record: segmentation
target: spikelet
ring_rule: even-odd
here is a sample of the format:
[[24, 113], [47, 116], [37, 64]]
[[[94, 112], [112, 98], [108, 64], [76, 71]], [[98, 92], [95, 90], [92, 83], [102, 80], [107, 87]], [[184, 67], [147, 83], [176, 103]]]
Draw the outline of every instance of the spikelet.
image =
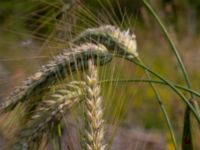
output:
[[62, 120], [63, 116], [63, 114], [67, 112], [70, 108], [74, 106], [82, 100], [84, 96], [83, 91], [85, 87], [85, 82], [82, 82], [72, 81], [64, 88], [58, 90], [51, 96], [51, 100], [44, 100], [33, 117], [32, 115], [32, 119], [25, 128], [20, 131], [16, 137], [14, 144], [12, 145], [12, 149], [16, 150], [20, 150], [24, 148], [31, 149], [36, 146], [38, 145], [39, 146], [41, 140], [45, 135], [50, 133], [52, 128], [60, 121]]
[[59, 74], [59, 78], [63, 78], [71, 72], [74, 72], [78, 70], [87, 69], [88, 65], [87, 60], [91, 58], [95, 58], [98, 59], [100, 65], [102, 65], [108, 63], [112, 58], [108, 53], [106, 48], [102, 45], [88, 44], [87, 43], [82, 45], [75, 47], [70, 50], [66, 50], [61, 54], [55, 57], [54, 60], [48, 62], [48, 64], [43, 66], [40, 70], [33, 75], [26, 79], [23, 83], [23, 85], [19, 86], [15, 91], [8, 96], [4, 102], [0, 104], [0, 112], [4, 112], [9, 111], [15, 108], [18, 103], [26, 101], [34, 97], [34, 101], [38, 101], [36, 100], [37, 98], [33, 95], [43, 94], [48, 90], [47, 87], [52, 84], [58, 81], [56, 77], [57, 74]]
[[[85, 44], [78, 47], [72, 48], [71, 50], [65, 51], [61, 54], [55, 57], [55, 59], [51, 61], [46, 65], [41, 68], [38, 72], [26, 79], [20, 87], [16, 88], [16, 90], [8, 96], [4, 102], [0, 106], [0, 112], [10, 111], [20, 102], [27, 100], [32, 96], [42, 92], [46, 92], [46, 90], [42, 91], [44, 89], [48, 86], [56, 82], [56, 74], [59, 74], [60, 78], [63, 78], [72, 71], [75, 71], [83, 69], [87, 69], [87, 60], [90, 58], [99, 58], [100, 60], [99, 64], [101, 65], [105, 64], [113, 58], [107, 53], [107, 49], [122, 56], [126, 54], [130, 54], [134, 56], [134, 57], [138, 57], [136, 41], [134, 34], [130, 35], [129, 31], [120, 31], [120, 29], [110, 25], [107, 25], [96, 28], [88, 29], [77, 37], [77, 38], [73, 40], [73, 43], [77, 44], [89, 42], [99, 43], [103, 45]], [[104, 45], [105, 47], [101, 46]], [[71, 51], [71, 53], [68, 52]]]
[[125, 31], [120, 31], [120, 29], [116, 27], [109, 25], [105, 25], [97, 28], [92, 28], [88, 29], [82, 33], [76, 38], [71, 42], [78, 43], [91, 42], [95, 43], [99, 43], [107, 47], [107, 49], [112, 51], [112, 53], [116, 53], [122, 56], [126, 55], [127, 53], [128, 55], [130, 54], [135, 57], [138, 57], [137, 46], [136, 40], [136, 36], [135, 35], [130, 33], [129, 30]]
[[84, 136], [82, 140], [84, 140], [83, 149], [88, 150], [103, 150], [105, 147], [105, 145], [103, 145], [103, 139], [104, 135], [103, 122], [104, 122], [103, 118], [102, 101], [102, 97], [100, 97], [100, 88], [98, 84], [98, 79], [97, 70], [94, 65], [92, 61], [93, 60], [89, 60], [89, 64], [88, 75], [86, 75], [86, 79], [85, 98], [85, 123]]

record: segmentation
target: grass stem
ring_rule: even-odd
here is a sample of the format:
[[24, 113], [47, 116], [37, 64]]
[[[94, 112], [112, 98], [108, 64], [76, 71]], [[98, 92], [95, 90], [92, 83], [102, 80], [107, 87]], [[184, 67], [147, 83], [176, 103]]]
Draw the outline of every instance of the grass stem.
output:
[[[149, 82], [156, 84], [164, 85], [168, 86], [165, 82], [157, 80], [141, 79], [107, 79], [103, 80], [100, 80], [99, 83], [108, 83], [112, 82], [125, 83], [133, 83], [131, 82], [138, 83], [142, 83], [140, 82], [147, 83], [151, 83]], [[194, 96], [200, 97], [200, 93], [191, 89], [188, 88], [184, 86], [182, 86], [178, 84], [173, 83], [174, 86], [179, 89], [184, 91], [192, 93]]]
[[124, 59], [126, 59], [140, 67], [147, 70], [148, 72], [157, 77], [165, 83], [170, 87], [171, 87], [174, 92], [178, 94], [177, 95], [181, 96], [180, 97], [191, 110], [198, 122], [200, 125], [200, 117], [198, 113], [193, 106], [183, 94], [179, 92], [177, 88], [168, 80], [162, 76], [153, 71], [146, 66], [142, 64], [138, 61], [135, 60], [135, 58], [134, 60], [132, 56], [130, 57], [128, 56]]
[[[167, 111], [163, 102], [159, 94], [157, 89], [151, 81], [150, 83], [149, 83], [156, 97], [156, 99], [160, 107], [165, 119], [167, 123], [168, 128], [173, 142], [174, 146], [175, 149], [178, 150], [178, 147], [177, 142], [175, 136], [175, 132], [174, 134], [173, 128], [171, 122], [167, 113]], [[151, 76], [148, 71], [149, 70], [144, 69], [146, 75], [149, 80], [151, 80]], [[139, 57], [137, 58], [140, 63], [144, 65], [144, 64], [140, 58]]]
[[[192, 88], [191, 83], [189, 79], [187, 71], [185, 67], [178, 51], [175, 45], [166, 28], [160, 19], [157, 14], [151, 6], [146, 0], [143, 0], [143, 2], [144, 4], [155, 19], [161, 28], [172, 50], [175, 55], [180, 67], [184, 78], [187, 86], [189, 87], [187, 88]], [[191, 127], [191, 122], [186, 122], [191, 120], [190, 117], [190, 110], [187, 108], [189, 107], [188, 104], [185, 113], [184, 122], [184, 126], [186, 126], [187, 125]], [[183, 128], [183, 134], [182, 144], [183, 142], [184, 144], [185, 139], [192, 137], [191, 132], [191, 128], [189, 129], [186, 127]], [[199, 108], [197, 103], [194, 99], [193, 101], [193, 95], [194, 94], [190, 93], [191, 99], [190, 97], [190, 102], [195, 105], [194, 106], [197, 111], [197, 112], [199, 116]], [[192, 149], [193, 145], [192, 147], [193, 144], [191, 139], [189, 144]], [[183, 149], [187, 150], [187, 148], [182, 147]], [[189, 135], [186, 137], [184, 137], [184, 135]], [[184, 129], [188, 129], [186, 130], [184, 130]], [[184, 133], [187, 132], [189, 133]], [[190, 150], [192, 150], [191, 148]], [[187, 118], [188, 117], [190, 118]]]

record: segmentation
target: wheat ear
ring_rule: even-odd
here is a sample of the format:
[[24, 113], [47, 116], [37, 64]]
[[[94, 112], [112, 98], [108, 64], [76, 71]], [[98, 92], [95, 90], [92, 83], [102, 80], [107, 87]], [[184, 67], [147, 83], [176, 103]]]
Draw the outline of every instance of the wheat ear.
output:
[[[47, 90], [42, 91], [42, 89], [46, 89], [47, 86], [56, 82], [56, 75], [59, 74], [60, 78], [63, 78], [72, 71], [80, 70], [87, 67], [86, 62], [89, 58], [95, 58], [100, 56], [100, 64], [102, 65], [110, 61], [111, 57], [104, 48], [97, 46], [93, 44], [85, 44], [78, 47], [73, 48], [67, 51], [73, 51], [70, 53], [65, 51], [61, 54], [55, 57], [55, 59], [44, 66], [36, 73], [24, 81], [23, 85], [19, 87], [12, 93], [6, 99], [0, 106], [0, 112], [9, 111], [13, 109], [19, 102], [22, 102], [28, 99], [32, 96], [39, 94]], [[77, 37], [77, 38], [72, 41], [79, 44], [85, 42], [91, 42], [100, 43], [107, 47], [107, 48], [113, 52], [121, 55], [122, 56], [126, 54], [131, 54], [136, 57], [138, 56], [136, 49], [137, 47], [134, 33], [132, 35], [127, 31], [120, 31], [120, 29], [113, 26], [108, 25], [97, 28], [88, 29]]]
[[73, 48], [69, 50], [64, 50], [63, 53], [55, 57], [55, 59], [51, 61], [46, 65], [42, 66], [42, 68], [37, 72], [24, 81], [23, 83], [24, 84], [19, 87], [12, 93], [6, 99], [0, 106], [0, 112], [3, 112], [12, 110], [18, 103], [23, 102], [27, 100], [31, 97], [34, 97], [34, 102], [37, 99], [33, 96], [46, 92], [48, 86], [52, 84], [57, 82], [57, 75], [59, 75], [59, 78], [64, 78], [65, 76], [70, 74], [70, 72], [74, 72], [78, 70], [80, 70], [87, 69], [88, 65], [87, 61], [91, 58], [94, 58], [100, 62], [97, 62], [101, 65], [108, 63], [112, 58], [105, 47], [102, 45], [88, 44], [84, 44]]
[[85, 124], [84, 135], [83, 139], [85, 142], [83, 145], [83, 149], [88, 150], [102, 150], [106, 147], [103, 144], [104, 131], [103, 124], [104, 120], [103, 119], [102, 100], [102, 98], [100, 95], [100, 87], [98, 84], [98, 79], [97, 70], [92, 60], [89, 60], [89, 64], [88, 75], [86, 75], [86, 79], [85, 98], [84, 104], [85, 108]]
[[137, 46], [136, 40], [136, 36], [135, 35], [130, 33], [129, 30], [125, 31], [122, 31], [118, 28], [114, 26], [109, 25], [105, 25], [97, 28], [90, 28], [81, 33], [79, 36], [72, 41], [73, 43], [78, 44], [82, 43], [87, 42], [99, 43], [105, 46], [110, 51], [113, 53], [114, 53], [118, 54], [122, 56], [131, 54], [132, 55], [135, 57], [138, 57]]
[[34, 116], [32, 116], [32, 119], [25, 128], [20, 131], [16, 137], [14, 144], [12, 145], [12, 149], [17, 150], [21, 150], [23, 147], [30, 148], [34, 147], [38, 145], [39, 146], [41, 141], [45, 134], [47, 134], [51, 133], [51, 130], [56, 124], [57, 123], [61, 121], [65, 113], [70, 110], [71, 106], [72, 107], [81, 101], [84, 97], [83, 91], [85, 87], [85, 82], [77, 82], [73, 81], [69, 83], [68, 83], [66, 87], [61, 89], [56, 90], [56, 92], [52, 95], [50, 100], [44, 100], [37, 110]]

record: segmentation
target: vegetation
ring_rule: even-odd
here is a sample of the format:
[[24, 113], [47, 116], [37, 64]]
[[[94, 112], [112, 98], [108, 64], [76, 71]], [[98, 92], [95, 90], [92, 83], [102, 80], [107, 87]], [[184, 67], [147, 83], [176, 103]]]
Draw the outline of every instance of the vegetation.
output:
[[[200, 5], [199, 1], [157, 0], [148, 2], [147, 0], [133, 2], [129, 0], [117, 1], [112, 0], [82, 1], [74, 1], [44, 0], [40, 1], [30, 0], [24, 2], [14, 1], [1, 1], [0, 26], [2, 35], [0, 45], [1, 65], [5, 67], [8, 73], [3, 76], [14, 85], [18, 84], [15, 76], [8, 74], [15, 74], [22, 72], [21, 79], [25, 78], [26, 74], [35, 73], [24, 81], [22, 86], [17, 87], [1, 104], [1, 129], [7, 140], [8, 149], [43, 149], [50, 146], [54, 149], [71, 149], [70, 141], [67, 142], [67, 146], [63, 146], [64, 134], [69, 125], [69, 121], [78, 122], [81, 149], [111, 149], [115, 134], [116, 128], [120, 126], [124, 128], [137, 126], [153, 132], [157, 131], [168, 139], [167, 144], [168, 149], [182, 149], [187, 150], [198, 149], [200, 146], [198, 142], [200, 117], [198, 100], [200, 96], [198, 79], [200, 74], [198, 69], [199, 65], [198, 49], [198, 38], [199, 24], [198, 20], [200, 13], [198, 9]], [[104, 130], [106, 125], [114, 126], [110, 139], [106, 140]], [[34, 71], [37, 65], [47, 63], [38, 72]], [[2, 80], [0, 85], [5, 86]], [[12, 63], [14, 59], [18, 63]], [[48, 63], [46, 58], [51, 59]], [[102, 103], [105, 108], [102, 110]], [[99, 73], [97, 76], [97, 68]]]

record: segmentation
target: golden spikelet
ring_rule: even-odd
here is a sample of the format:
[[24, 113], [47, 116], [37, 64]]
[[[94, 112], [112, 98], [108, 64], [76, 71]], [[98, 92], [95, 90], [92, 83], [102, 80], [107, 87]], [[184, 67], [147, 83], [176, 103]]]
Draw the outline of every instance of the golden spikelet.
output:
[[50, 134], [51, 133], [51, 129], [59, 122], [63, 119], [64, 113], [65, 115], [67, 111], [78, 103], [82, 100], [84, 96], [83, 94], [83, 90], [85, 86], [85, 82], [82, 82], [72, 81], [64, 88], [58, 90], [51, 96], [51, 100], [44, 100], [32, 118], [29, 122], [27, 126], [18, 133], [14, 142], [12, 146], [12, 149], [20, 150], [24, 147], [31, 149], [36, 146], [38, 145], [39, 146], [42, 139], [46, 134]]
[[[33, 75], [26, 79], [23, 83], [24, 84], [20, 86], [13, 92], [8, 96], [4, 102], [0, 104], [0, 112], [4, 112], [13, 110], [16, 106], [17, 104], [22, 103], [25, 101], [27, 101], [31, 98], [33, 98], [33, 95], [44, 94], [48, 90], [46, 87], [57, 82], [58, 82], [56, 75], [59, 74], [59, 77], [62, 78], [66, 77], [71, 71], [74, 72], [78, 70], [88, 69], [87, 68], [88, 64], [87, 63], [88, 59], [93, 58], [97, 58], [95, 59], [99, 61], [98, 64], [102, 65], [108, 63], [112, 58], [108, 53], [107, 49], [102, 45], [98, 45], [87, 43], [75, 47], [70, 50], [66, 50], [64, 51], [60, 54], [55, 57], [54, 60], [50, 61], [45, 65], [37, 72]], [[37, 98], [35, 96], [34, 98], [34, 102], [35, 102]], [[45, 89], [47, 90], [42, 90]]]
[[[135, 57], [138, 57], [137, 49], [136, 38], [134, 34], [130, 34], [129, 31], [122, 31], [118, 28], [110, 25], [106, 25], [98, 28], [94, 28], [88, 29], [77, 37], [72, 42], [79, 45], [81, 43], [82, 45], [73, 48], [55, 57], [55, 59], [51, 61], [46, 65], [45, 65], [37, 72], [33, 75], [26, 79], [20, 87], [16, 88], [16, 90], [8, 96], [4, 102], [0, 104], [0, 112], [3, 112], [13, 110], [19, 102], [23, 102], [27, 100], [32, 96], [42, 92], [47, 92], [40, 90], [58, 81], [56, 79], [56, 74], [59, 74], [63, 79], [71, 71], [75, 71], [85, 69], [87, 68], [87, 61], [91, 58], [100, 58], [99, 64], [101, 65], [105, 64], [113, 58], [107, 53], [107, 50], [111, 50], [112, 53], [116, 53], [122, 56], [127, 55], [125, 54], [130, 54]], [[91, 43], [96, 43], [96, 45]], [[71, 53], [68, 52], [71, 51]]]
[[72, 42], [77, 44], [88, 42], [90, 42], [104, 45], [108, 50], [119, 55], [123, 56], [128, 54], [129, 55], [133, 55], [134, 57], [138, 57], [137, 46], [136, 40], [136, 36], [133, 34], [131, 34], [129, 30], [125, 31], [122, 31], [117, 27], [109, 25], [105, 25], [97, 28], [90, 28], [81, 33], [80, 35], [75, 38]]
[[102, 98], [100, 95], [100, 87], [98, 84], [98, 79], [97, 70], [92, 60], [89, 60], [89, 64], [88, 75], [86, 75], [86, 79], [85, 98], [85, 125], [86, 127], [84, 133], [84, 139], [85, 143], [83, 144], [83, 148], [87, 150], [102, 150], [106, 147], [103, 144], [104, 130], [103, 125], [104, 121], [103, 118], [102, 99]]

